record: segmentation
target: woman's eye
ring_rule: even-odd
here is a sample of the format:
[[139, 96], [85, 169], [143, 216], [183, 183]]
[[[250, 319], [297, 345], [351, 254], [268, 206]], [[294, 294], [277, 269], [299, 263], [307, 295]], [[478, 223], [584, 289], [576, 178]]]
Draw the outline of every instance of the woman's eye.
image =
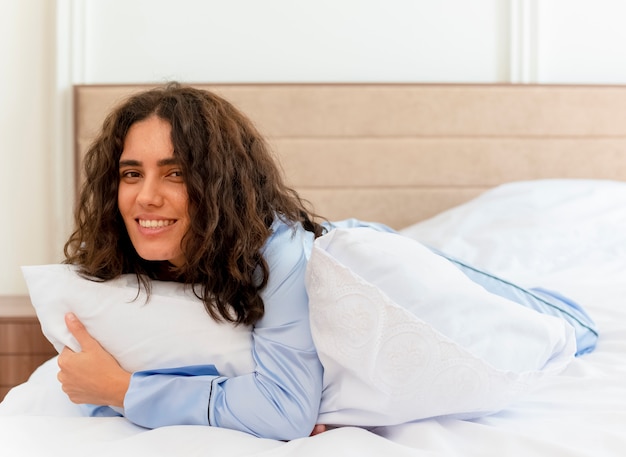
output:
[[127, 171], [123, 171], [120, 173], [122, 178], [131, 179], [140, 177], [140, 173], [136, 171], [130, 170], [125, 170]]

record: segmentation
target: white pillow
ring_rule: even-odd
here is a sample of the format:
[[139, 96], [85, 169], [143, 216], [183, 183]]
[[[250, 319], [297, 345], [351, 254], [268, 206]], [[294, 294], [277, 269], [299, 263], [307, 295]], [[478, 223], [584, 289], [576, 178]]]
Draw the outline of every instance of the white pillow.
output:
[[563, 179], [546, 179], [507, 183], [494, 188], [469, 201], [402, 230], [402, 234], [484, 270], [490, 271], [527, 287], [539, 286], [548, 287], [553, 275], [557, 282], [553, 287], [563, 291], [573, 277], [598, 278], [614, 275], [619, 269], [626, 250], [626, 182], [606, 180]]
[[59, 352], [65, 345], [74, 350], [80, 350], [78, 343], [66, 328], [64, 317], [67, 312], [74, 312], [90, 333], [109, 352], [114, 355], [122, 367], [131, 372], [150, 369], [157, 369], [204, 364], [213, 364], [222, 375], [229, 376], [253, 372], [255, 366], [251, 354], [251, 331], [249, 327], [217, 322], [206, 312], [203, 305], [190, 288], [178, 283], [156, 281], [152, 283], [150, 298], [146, 303], [146, 292], [138, 290], [136, 275], [124, 275], [120, 278], [104, 282], [96, 282], [80, 277], [73, 266], [56, 264], [22, 267], [32, 302], [42, 326], [42, 331]]
[[488, 292], [469, 279], [452, 264], [415, 241], [396, 234], [379, 232], [365, 228], [335, 229], [315, 241], [307, 272], [307, 290], [309, 294], [312, 333], [324, 370], [324, 388], [319, 423], [372, 426], [395, 424], [442, 415], [470, 418], [501, 410], [522, 393], [541, 375], [561, 371], [573, 357], [576, 348], [573, 328], [558, 318], [541, 314]]

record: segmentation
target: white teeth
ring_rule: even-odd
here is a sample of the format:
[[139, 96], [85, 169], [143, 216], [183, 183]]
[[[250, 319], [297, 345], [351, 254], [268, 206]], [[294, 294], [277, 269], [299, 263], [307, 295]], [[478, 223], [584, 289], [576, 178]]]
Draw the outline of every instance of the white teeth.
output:
[[139, 220], [140, 227], [141, 226], [145, 228], [159, 228], [163, 227], [168, 226], [174, 223], [176, 221], [170, 220]]

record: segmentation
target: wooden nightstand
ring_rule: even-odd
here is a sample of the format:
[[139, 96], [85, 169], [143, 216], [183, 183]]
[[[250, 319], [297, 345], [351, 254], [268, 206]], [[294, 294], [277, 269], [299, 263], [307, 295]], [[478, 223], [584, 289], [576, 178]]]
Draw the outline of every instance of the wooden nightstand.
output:
[[38, 321], [28, 296], [0, 296], [0, 402], [12, 387], [25, 381], [35, 369], [45, 361], [56, 355], [56, 351], [43, 335]]

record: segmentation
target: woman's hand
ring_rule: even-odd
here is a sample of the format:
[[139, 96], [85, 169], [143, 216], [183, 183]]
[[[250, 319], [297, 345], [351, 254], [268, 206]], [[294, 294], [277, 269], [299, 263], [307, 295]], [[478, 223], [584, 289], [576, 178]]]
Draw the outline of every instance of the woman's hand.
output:
[[310, 436], [314, 436], [322, 433], [326, 431], [327, 430], [327, 426], [323, 424], [316, 424], [310, 435]]
[[65, 316], [65, 321], [69, 330], [76, 339], [82, 348], [82, 352], [75, 352], [65, 346], [58, 358], [58, 363], [60, 370], [57, 376], [62, 385], [62, 389], [74, 403], [85, 403], [123, 407], [123, 402], [130, 382], [131, 374], [122, 369], [118, 363], [87, 331], [83, 324], [71, 312]]

